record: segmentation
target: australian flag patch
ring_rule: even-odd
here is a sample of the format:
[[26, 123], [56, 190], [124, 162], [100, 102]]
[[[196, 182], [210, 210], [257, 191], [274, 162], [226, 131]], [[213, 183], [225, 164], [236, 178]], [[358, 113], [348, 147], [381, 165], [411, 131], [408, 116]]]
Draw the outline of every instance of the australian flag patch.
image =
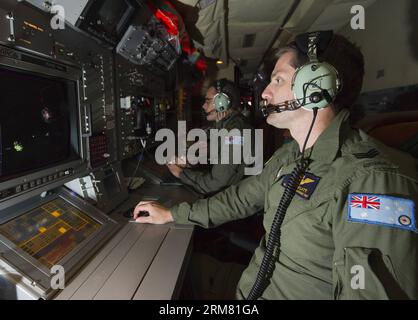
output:
[[383, 195], [371, 194], [361, 194], [353, 193], [348, 195], [348, 221], [371, 224], [380, 225], [417, 232], [415, 217], [415, 206], [412, 200], [402, 198]]

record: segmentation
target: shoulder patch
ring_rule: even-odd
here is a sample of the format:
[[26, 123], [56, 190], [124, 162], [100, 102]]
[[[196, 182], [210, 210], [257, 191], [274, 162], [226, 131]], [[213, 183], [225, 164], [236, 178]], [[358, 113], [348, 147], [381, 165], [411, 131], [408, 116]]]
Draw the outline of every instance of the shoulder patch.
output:
[[384, 195], [351, 193], [348, 197], [348, 221], [386, 226], [396, 228], [417, 232], [415, 217], [415, 205], [412, 200]]

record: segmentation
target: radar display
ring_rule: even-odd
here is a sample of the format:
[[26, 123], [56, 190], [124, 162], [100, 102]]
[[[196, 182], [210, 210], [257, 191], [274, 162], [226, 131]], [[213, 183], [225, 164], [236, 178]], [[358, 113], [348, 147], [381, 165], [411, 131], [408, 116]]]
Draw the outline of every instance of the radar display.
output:
[[101, 224], [94, 220], [84, 213], [63, 199], [57, 198], [31, 210], [8, 222], [0, 226], [0, 235], [6, 238], [45, 266], [49, 268], [56, 264], [82, 242], [101, 227]]

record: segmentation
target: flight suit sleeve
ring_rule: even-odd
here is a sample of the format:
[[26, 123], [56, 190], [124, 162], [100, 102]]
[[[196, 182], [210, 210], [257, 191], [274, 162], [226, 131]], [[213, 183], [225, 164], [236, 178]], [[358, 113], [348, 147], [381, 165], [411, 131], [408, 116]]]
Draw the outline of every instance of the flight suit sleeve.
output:
[[183, 224], [193, 224], [208, 228], [217, 226], [230, 221], [241, 219], [252, 215], [259, 211], [264, 207], [265, 195], [272, 176], [272, 172], [273, 166], [266, 166], [262, 172], [258, 175], [249, 177], [217, 194], [209, 198], [199, 200], [191, 204], [185, 202], [175, 206], [170, 209], [176, 223]]
[[416, 181], [395, 172], [373, 171], [354, 178], [337, 192], [335, 202], [335, 208], [332, 214], [332, 225], [335, 248], [333, 260], [333, 291], [335, 299], [418, 299], [418, 269], [417, 240], [415, 212], [418, 201], [418, 190]]
[[[216, 192], [224, 188], [240, 178], [242, 178], [242, 173], [240, 169], [242, 165], [238, 164], [216, 164], [212, 166], [210, 171], [206, 172], [196, 171], [188, 169], [183, 170], [180, 176], [180, 180], [184, 183], [194, 188], [198, 192], [203, 194], [207, 194], [212, 192]], [[241, 177], [237, 177], [238, 174]]]

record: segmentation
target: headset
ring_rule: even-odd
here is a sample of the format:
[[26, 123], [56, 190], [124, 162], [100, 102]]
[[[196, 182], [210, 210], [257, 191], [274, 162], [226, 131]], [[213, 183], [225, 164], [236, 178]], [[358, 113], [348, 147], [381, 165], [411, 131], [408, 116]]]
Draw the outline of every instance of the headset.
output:
[[217, 82], [216, 80], [216, 87], [217, 93], [214, 97], [214, 103], [216, 112], [224, 112], [230, 109], [231, 103], [231, 99], [228, 94], [222, 91], [225, 85], [226, 84], [223, 84], [222, 80], [218, 80]]
[[296, 70], [292, 80], [291, 89], [295, 99], [274, 105], [267, 106], [264, 100], [262, 108], [263, 115], [267, 117], [270, 113], [296, 110], [300, 108], [312, 111], [314, 109], [323, 109], [333, 102], [340, 91], [342, 87], [342, 81], [335, 67], [326, 62], [320, 62], [317, 55], [318, 49], [325, 50], [331, 40], [333, 35], [333, 31], [318, 31], [300, 35], [296, 37], [295, 42], [299, 50], [308, 55], [309, 61]]

